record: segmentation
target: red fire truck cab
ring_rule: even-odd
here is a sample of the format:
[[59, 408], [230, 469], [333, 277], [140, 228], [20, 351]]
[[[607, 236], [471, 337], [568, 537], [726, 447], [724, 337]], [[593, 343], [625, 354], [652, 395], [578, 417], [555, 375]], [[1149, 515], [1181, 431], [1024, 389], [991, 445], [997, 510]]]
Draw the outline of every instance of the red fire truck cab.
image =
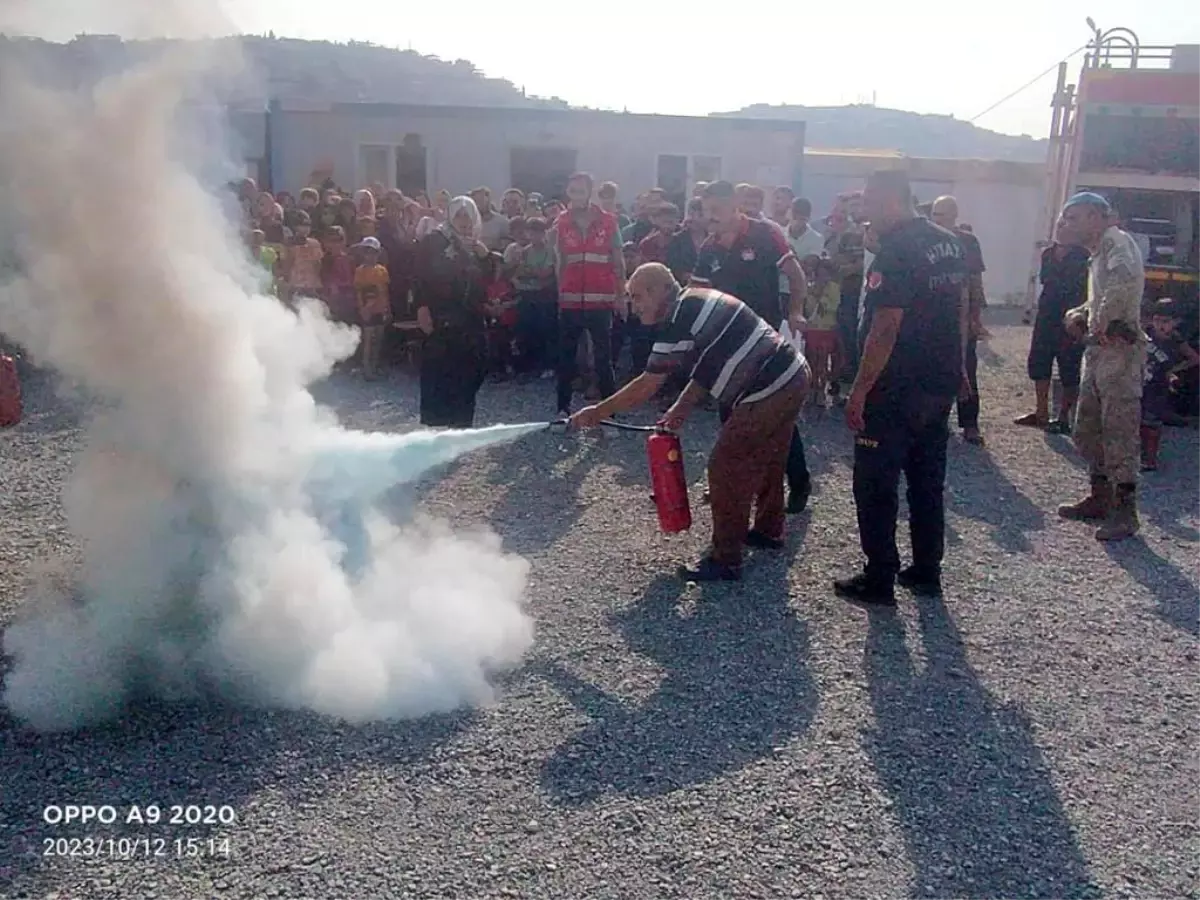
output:
[[[1096, 29], [1076, 86], [1066, 84], [1066, 63], [1060, 65], [1058, 86], [1054, 99], [1048, 163], [1048, 195], [1038, 237], [1049, 242], [1061, 204], [1075, 191], [1092, 190], [1106, 197], [1113, 205], [1122, 226], [1134, 236], [1141, 248], [1146, 270], [1148, 302], [1167, 296], [1185, 299], [1193, 317], [1187, 330], [1194, 331], [1200, 280], [1200, 45], [1142, 46], [1129, 29], [1116, 28], [1104, 33]], [[1036, 289], [1036, 270], [1029, 287]]]

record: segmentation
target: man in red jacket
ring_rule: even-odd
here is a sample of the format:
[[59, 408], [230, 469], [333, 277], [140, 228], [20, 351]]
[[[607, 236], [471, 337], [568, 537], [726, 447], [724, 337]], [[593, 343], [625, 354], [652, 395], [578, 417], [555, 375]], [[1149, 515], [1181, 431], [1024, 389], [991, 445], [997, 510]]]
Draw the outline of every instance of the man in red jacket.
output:
[[592, 202], [593, 178], [588, 173], [576, 173], [567, 181], [566, 192], [571, 206], [554, 222], [551, 239], [555, 254], [559, 301], [559, 346], [557, 372], [557, 407], [560, 418], [569, 416], [573, 385], [577, 373], [576, 354], [580, 337], [586, 331], [591, 337], [598, 386], [603, 396], [613, 394], [615, 383], [611, 355], [611, 337], [613, 313], [620, 310], [625, 292], [625, 265], [618, 219]]

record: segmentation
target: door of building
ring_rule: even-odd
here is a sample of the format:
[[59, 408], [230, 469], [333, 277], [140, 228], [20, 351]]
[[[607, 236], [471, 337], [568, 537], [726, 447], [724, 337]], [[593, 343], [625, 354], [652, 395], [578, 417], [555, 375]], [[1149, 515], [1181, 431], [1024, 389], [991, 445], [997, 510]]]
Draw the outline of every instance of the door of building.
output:
[[689, 192], [689, 158], [685, 155], [665, 155], [658, 155], [657, 168], [657, 181], [656, 186], [664, 191], [667, 199], [682, 210], [686, 208], [686, 204]]
[[427, 151], [423, 144], [419, 134], [406, 134], [402, 144], [395, 149], [396, 187], [409, 197], [428, 190], [427, 177]]

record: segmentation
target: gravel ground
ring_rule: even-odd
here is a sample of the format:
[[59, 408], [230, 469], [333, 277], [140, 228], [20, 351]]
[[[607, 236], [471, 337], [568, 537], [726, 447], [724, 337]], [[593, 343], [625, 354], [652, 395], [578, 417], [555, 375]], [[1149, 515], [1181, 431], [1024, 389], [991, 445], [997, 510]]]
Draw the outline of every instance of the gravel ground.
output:
[[[1006, 425], [1032, 402], [1022, 370], [1029, 329], [997, 323], [981, 364], [987, 451], [952, 440], [949, 497], [951, 531], [945, 601], [903, 599], [897, 612], [867, 613], [834, 599], [828, 581], [859, 563], [849, 480], [851, 445], [838, 412], [807, 422], [810, 456], [818, 484], [810, 513], [797, 517], [787, 553], [755, 558], [740, 586], [682, 587], [662, 574], [704, 546], [707, 512], [690, 535], [666, 539], [656, 533], [641, 442], [633, 435], [540, 436], [472, 458], [422, 493], [428, 509], [461, 523], [487, 522], [533, 562], [531, 605], [540, 633], [529, 665], [506, 680], [495, 708], [411, 722], [351, 729], [310, 715], [207, 707], [142, 708], [106, 730], [41, 738], [0, 717], [0, 898], [581, 898], [1197, 897], [1197, 544], [1200, 540], [1196, 432], [1171, 428], [1163, 444], [1164, 471], [1145, 480], [1143, 538], [1108, 549], [1052, 513], [1056, 504], [1079, 493], [1086, 479], [1066, 440]], [[71, 409], [34, 378], [26, 423], [0, 435], [0, 615], [7, 620], [44, 559], [71, 553], [57, 496], [79, 438]], [[230, 805], [237, 825], [132, 829], [155, 838], [227, 839], [233, 858], [135, 860], [44, 859], [44, 839], [99, 833], [97, 828], [53, 828], [41, 820], [43, 806], [67, 803]], [[331, 383], [321, 391], [355, 427], [411, 428], [415, 401], [412, 380], [398, 374], [390, 384]], [[488, 386], [480, 401], [484, 422], [547, 418], [553, 409], [550, 384]], [[708, 413], [687, 426], [689, 474], [698, 478], [716, 419]]]

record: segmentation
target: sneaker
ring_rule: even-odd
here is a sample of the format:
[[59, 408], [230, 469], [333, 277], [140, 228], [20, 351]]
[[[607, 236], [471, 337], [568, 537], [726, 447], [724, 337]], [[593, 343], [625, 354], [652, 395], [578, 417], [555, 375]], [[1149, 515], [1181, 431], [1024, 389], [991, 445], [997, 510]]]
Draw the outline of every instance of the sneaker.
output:
[[723, 581], [739, 581], [741, 577], [741, 567], [722, 564], [716, 562], [709, 556], [705, 556], [695, 567], [679, 566], [676, 573], [682, 580], [699, 583]]
[[897, 573], [896, 583], [918, 595], [934, 597], [940, 596], [942, 592], [940, 575], [925, 573], [913, 566], [909, 566]]
[[963, 440], [969, 444], [980, 447], [984, 447], [985, 443], [984, 439], [978, 428], [968, 428], [963, 430]]
[[744, 542], [748, 546], [756, 549], [773, 550], [782, 550], [786, 545], [784, 539], [772, 537], [757, 529], [752, 529], [747, 532]]
[[1014, 424], [1018, 426], [1044, 429], [1049, 425], [1048, 417], [1044, 417], [1040, 416], [1036, 413], [1028, 413], [1014, 419]]
[[1054, 419], [1048, 423], [1045, 430], [1049, 434], [1067, 436], [1071, 435], [1071, 427], [1068, 421], [1061, 419]]
[[836, 595], [846, 600], [869, 605], [882, 606], [895, 606], [896, 602], [893, 585], [870, 578], [866, 573], [860, 573], [850, 578], [835, 580], [833, 584]]

